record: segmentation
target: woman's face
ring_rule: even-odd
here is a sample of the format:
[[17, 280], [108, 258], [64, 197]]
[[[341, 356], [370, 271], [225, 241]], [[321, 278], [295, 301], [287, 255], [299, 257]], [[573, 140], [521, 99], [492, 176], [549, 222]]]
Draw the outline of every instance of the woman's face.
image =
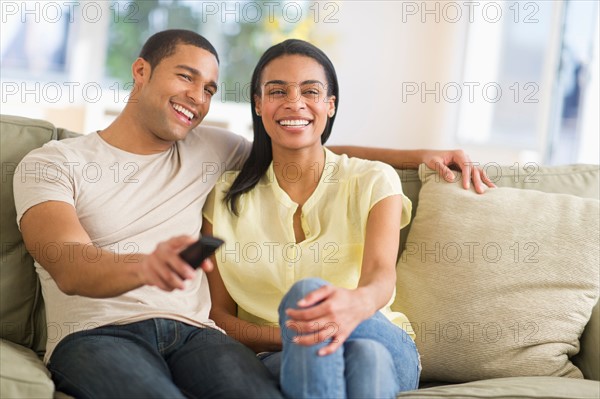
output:
[[320, 139], [328, 119], [335, 111], [334, 96], [327, 97], [328, 84], [323, 67], [316, 61], [310, 57], [298, 55], [286, 55], [270, 61], [263, 70], [260, 83], [261, 87], [261, 96], [255, 96], [256, 112], [260, 115], [265, 128], [272, 141], [273, 148], [298, 149], [321, 145]]

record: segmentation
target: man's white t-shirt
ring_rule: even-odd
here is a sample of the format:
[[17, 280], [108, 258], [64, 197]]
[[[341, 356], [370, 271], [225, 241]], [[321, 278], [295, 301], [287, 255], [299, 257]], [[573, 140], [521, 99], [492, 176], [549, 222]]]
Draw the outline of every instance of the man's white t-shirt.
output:
[[[31, 152], [21, 161], [14, 175], [14, 191], [18, 223], [29, 208], [46, 201], [61, 201], [73, 205], [81, 222], [95, 246], [69, 245], [63, 247], [50, 243], [32, 250], [34, 257], [42, 250], [46, 257], [58, 256], [58, 251], [81, 251], [88, 261], [93, 262], [98, 257], [98, 248], [118, 254], [151, 253], [160, 241], [179, 235], [200, 236], [202, 208], [209, 193], [224, 171], [240, 167], [250, 150], [250, 143], [238, 135], [216, 128], [198, 127], [164, 153], [149, 155], [137, 155], [119, 149], [108, 144], [96, 133], [76, 138], [50, 142]], [[170, 318], [198, 326], [215, 326], [208, 316], [211, 304], [206, 275], [200, 271], [193, 280], [186, 281], [186, 289], [166, 292], [155, 287], [145, 286], [113, 298], [101, 299], [65, 295], [58, 287], [50, 275], [39, 263], [35, 262], [45, 301], [48, 332], [46, 362], [59, 341], [71, 333], [110, 324], [125, 324], [157, 317]]]

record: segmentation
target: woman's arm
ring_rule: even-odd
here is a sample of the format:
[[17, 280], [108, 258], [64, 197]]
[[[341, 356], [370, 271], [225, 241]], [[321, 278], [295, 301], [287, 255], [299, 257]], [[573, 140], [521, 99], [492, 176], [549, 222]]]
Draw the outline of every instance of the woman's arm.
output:
[[[399, 238], [401, 214], [401, 195], [395, 195], [383, 199], [373, 206], [368, 217], [360, 281], [357, 288], [352, 290], [326, 285], [312, 292], [299, 302], [298, 306], [305, 309], [288, 309], [287, 313], [290, 318], [290, 327], [305, 332], [317, 332], [319, 342], [332, 337], [331, 343], [320, 350], [319, 355], [326, 355], [332, 353], [339, 348], [357, 326], [387, 304], [393, 294], [396, 278], [395, 267]], [[310, 345], [315, 343], [315, 337], [311, 334], [298, 337], [297, 344]], [[338, 329], [332, 335], [330, 326], [333, 321]]]
[[[213, 271], [207, 274], [209, 285], [212, 304], [210, 314], [211, 319], [230, 336], [236, 339], [256, 352], [275, 351], [280, 351], [282, 347], [281, 335], [279, 327], [273, 326], [261, 326], [243, 320], [237, 317], [237, 305], [228, 292], [220, 275], [217, 262], [214, 253], [210, 258], [215, 267]], [[202, 235], [212, 235], [213, 231], [212, 224], [204, 217], [202, 231]]]

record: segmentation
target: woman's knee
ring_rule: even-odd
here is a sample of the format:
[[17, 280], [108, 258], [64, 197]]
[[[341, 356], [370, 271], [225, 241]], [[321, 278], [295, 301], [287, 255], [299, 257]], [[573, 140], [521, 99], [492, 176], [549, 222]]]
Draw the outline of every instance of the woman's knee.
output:
[[374, 340], [366, 339], [358, 339], [356, 340], [347, 341], [344, 345], [344, 353], [347, 364], [360, 364], [362, 367], [370, 369], [374, 371], [380, 372], [380, 369], [387, 370], [393, 370], [394, 366], [393, 359], [387, 348], [381, 343]]
[[346, 379], [347, 393], [349, 398], [364, 398], [373, 397], [392, 398], [398, 393], [399, 389], [397, 378], [395, 374], [394, 362], [391, 354], [383, 344], [374, 340], [366, 339], [359, 339], [349, 341], [344, 344], [345, 377]]
[[292, 286], [283, 298], [280, 304], [279, 309], [280, 315], [288, 308], [292, 307], [293, 308], [297, 308], [297, 302], [311, 292], [325, 285], [329, 284], [328, 282], [320, 278], [307, 278], [298, 281]]

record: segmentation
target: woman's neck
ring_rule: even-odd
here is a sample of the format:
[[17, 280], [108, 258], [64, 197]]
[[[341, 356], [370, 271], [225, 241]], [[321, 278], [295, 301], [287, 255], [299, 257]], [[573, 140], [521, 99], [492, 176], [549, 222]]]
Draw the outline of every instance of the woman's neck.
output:
[[290, 197], [295, 202], [302, 206], [306, 200], [310, 197], [318, 185], [324, 168], [325, 160], [325, 154], [322, 146], [298, 150], [280, 150], [273, 147], [273, 168], [275, 176], [279, 185]]

